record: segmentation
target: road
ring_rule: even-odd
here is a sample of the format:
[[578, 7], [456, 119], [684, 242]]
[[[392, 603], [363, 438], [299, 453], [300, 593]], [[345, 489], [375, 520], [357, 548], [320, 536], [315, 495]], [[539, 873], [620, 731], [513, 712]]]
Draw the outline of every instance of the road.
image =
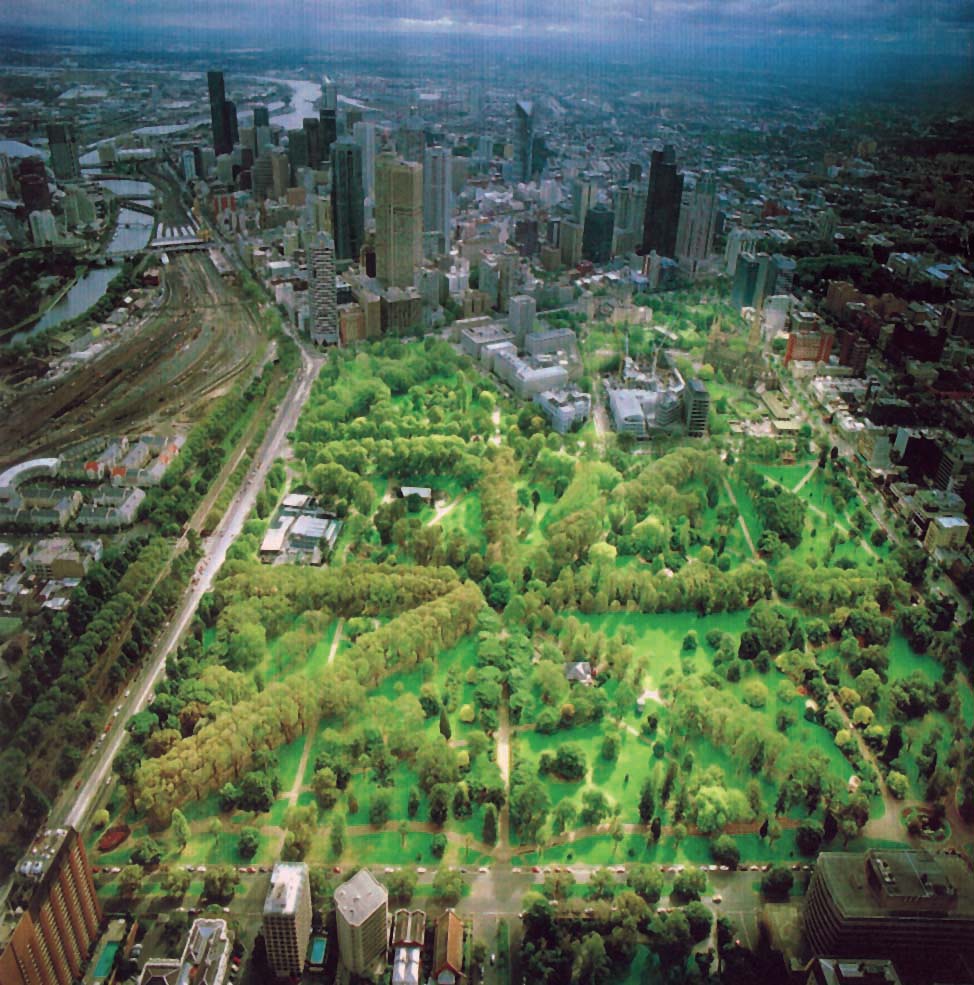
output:
[[203, 543], [203, 557], [197, 569], [198, 574], [170, 621], [160, 641], [121, 706], [121, 711], [112, 721], [110, 730], [79, 791], [69, 789], [64, 791], [52, 810], [49, 824], [55, 826], [70, 825], [81, 830], [99, 799], [99, 795], [112, 778], [111, 766], [127, 735], [124, 726], [130, 717], [150, 703], [149, 698], [164, 675], [166, 658], [174, 651], [190, 624], [203, 594], [210, 589], [231, 545], [239, 534], [253, 507], [270, 467], [281, 451], [288, 433], [293, 429], [325, 358], [301, 348], [301, 366], [280, 405], [255, 458], [254, 470], [232, 501], [216, 530]]

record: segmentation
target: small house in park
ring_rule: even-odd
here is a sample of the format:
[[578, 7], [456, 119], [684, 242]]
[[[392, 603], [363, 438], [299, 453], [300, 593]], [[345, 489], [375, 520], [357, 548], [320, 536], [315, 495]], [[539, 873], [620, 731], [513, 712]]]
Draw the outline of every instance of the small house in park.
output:
[[463, 950], [463, 923], [452, 909], [448, 909], [439, 919], [436, 924], [432, 976], [436, 985], [458, 985], [465, 977], [462, 970]]
[[570, 682], [577, 683], [590, 686], [594, 684], [594, 678], [591, 666], [588, 661], [579, 661], [575, 662], [569, 662], [564, 665], [564, 671], [566, 679]]
[[424, 502], [431, 506], [433, 499], [433, 490], [428, 487], [406, 486], [401, 486], [399, 490], [399, 496], [405, 500], [414, 495], [417, 496]]

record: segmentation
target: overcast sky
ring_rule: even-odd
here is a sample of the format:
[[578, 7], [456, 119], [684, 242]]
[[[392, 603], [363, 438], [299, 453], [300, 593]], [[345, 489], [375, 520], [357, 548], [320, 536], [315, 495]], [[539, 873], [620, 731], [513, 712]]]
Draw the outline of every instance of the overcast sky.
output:
[[510, 36], [634, 41], [754, 41], [779, 38], [861, 43], [900, 48], [908, 46], [957, 54], [970, 52], [974, 17], [974, 0], [397, 0], [127, 0], [4, 0], [0, 5], [0, 24], [57, 26], [67, 28], [161, 30], [160, 39], [200, 28], [255, 34], [273, 42], [322, 42], [337, 33], [372, 31], [388, 37], [434, 33], [489, 38]]

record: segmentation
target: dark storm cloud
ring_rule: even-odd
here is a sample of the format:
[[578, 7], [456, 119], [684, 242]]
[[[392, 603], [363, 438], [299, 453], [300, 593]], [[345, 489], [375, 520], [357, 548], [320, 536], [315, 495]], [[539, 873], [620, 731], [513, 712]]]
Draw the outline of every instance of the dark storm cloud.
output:
[[67, 6], [60, 0], [7, 0], [0, 15], [0, 23], [33, 24], [105, 28], [135, 27], [228, 29], [266, 32], [266, 36], [305, 34], [310, 39], [342, 31], [373, 31], [387, 33], [441, 33], [489, 37], [561, 35], [627, 41], [635, 37], [698, 34], [711, 36], [802, 35], [808, 37], [842, 36], [853, 31], [860, 40], [876, 37], [926, 38], [959, 32], [967, 39], [974, 24], [974, 0], [399, 0], [340, 0], [97, 0], [79, 0]]

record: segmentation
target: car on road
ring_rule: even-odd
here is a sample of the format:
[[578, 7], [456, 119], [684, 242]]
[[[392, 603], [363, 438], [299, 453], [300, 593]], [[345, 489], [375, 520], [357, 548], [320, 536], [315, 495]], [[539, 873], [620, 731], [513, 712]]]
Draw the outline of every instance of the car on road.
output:
[[341, 874], [341, 868], [340, 866], [336, 866], [334, 867], [333, 868], [333, 872], [337, 874]]
[[522, 870], [520, 867], [515, 867], [511, 869], [514, 874], [521, 874]]
[[127, 698], [130, 694], [131, 692], [131, 688], [127, 688], [125, 691], [123, 696]]
[[488, 873], [489, 869], [485, 866], [482, 866], [477, 870], [481, 873]]
[[197, 867], [196, 871], [199, 873], [205, 873], [206, 871], [206, 867], [205, 865], [201, 865]]
[[712, 898], [712, 902], [715, 904], [719, 904], [722, 903], [722, 896], [716, 893]]
[[541, 873], [541, 868], [537, 866], [533, 866], [531, 869], [532, 873]]
[[110, 731], [111, 727], [111, 722], [107, 722], [105, 727], [103, 731], [104, 734], [106, 734]]
[[387, 866], [384, 870], [385, 873], [392, 873], [396, 871], [395, 867]]
[[490, 963], [493, 967], [496, 963], [496, 953], [491, 953], [490, 958]]
[[427, 870], [425, 867], [417, 867], [416, 872], [419, 874], [425, 874]]
[[74, 785], [74, 790], [80, 790], [81, 781], [79, 778]]
[[625, 874], [626, 870], [624, 866], [617, 866], [614, 871], [618, 874]]

